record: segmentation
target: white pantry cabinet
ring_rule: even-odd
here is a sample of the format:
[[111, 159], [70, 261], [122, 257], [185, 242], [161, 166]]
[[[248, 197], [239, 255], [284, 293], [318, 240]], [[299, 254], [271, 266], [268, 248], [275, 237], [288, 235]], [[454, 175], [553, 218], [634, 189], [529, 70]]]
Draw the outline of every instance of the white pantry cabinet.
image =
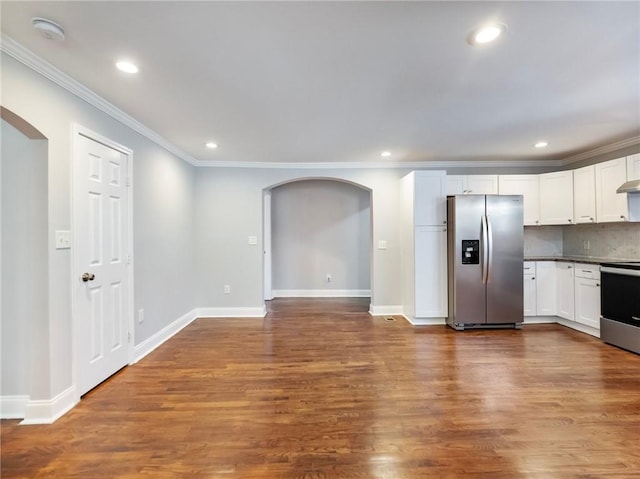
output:
[[524, 225], [540, 225], [539, 202], [539, 175], [499, 175], [498, 180], [498, 186], [499, 194], [504, 195], [516, 194], [517, 195], [523, 195], [524, 203]]
[[416, 226], [429, 225], [442, 225], [446, 224], [446, 171], [417, 171], [412, 173], [414, 176], [415, 187], [414, 192], [414, 220]]
[[574, 279], [574, 263], [566, 262], [556, 262], [556, 282], [557, 288], [556, 293], [557, 303], [556, 301], [557, 316], [569, 320], [573, 321], [575, 317], [574, 310], [575, 310], [574, 301], [575, 280]]
[[407, 174], [401, 181], [401, 232], [402, 254], [401, 260], [402, 276], [402, 306], [405, 317], [414, 324], [426, 324], [421, 319], [435, 319], [444, 321], [448, 313], [447, 290], [447, 238], [445, 185], [446, 175], [445, 171], [417, 171]]
[[574, 196], [574, 219], [575, 223], [596, 223], [596, 202], [595, 179], [595, 166], [591, 165], [580, 168], [573, 171], [574, 186], [573, 190]]
[[557, 311], [556, 300], [556, 265], [554, 261], [537, 261], [535, 265], [536, 305], [536, 316], [555, 316]]
[[640, 153], [638, 153], [627, 157], [627, 181], [636, 180], [640, 180]]
[[443, 226], [420, 226], [415, 228], [415, 316], [419, 318], [443, 318], [448, 315], [447, 290], [447, 228]]
[[447, 175], [447, 195], [474, 194], [498, 194], [498, 175]]
[[600, 305], [600, 275], [599, 266], [577, 263], [575, 266], [575, 321], [598, 330], [600, 329]]
[[625, 157], [596, 164], [595, 168], [596, 202], [596, 219], [598, 223], [607, 222], [613, 222], [628, 221], [628, 216], [627, 195], [616, 193], [617, 188], [627, 181], [627, 162]]
[[573, 171], [560, 171], [551, 173], [539, 174], [540, 224], [547, 225], [559, 225], [572, 224], [574, 216]]

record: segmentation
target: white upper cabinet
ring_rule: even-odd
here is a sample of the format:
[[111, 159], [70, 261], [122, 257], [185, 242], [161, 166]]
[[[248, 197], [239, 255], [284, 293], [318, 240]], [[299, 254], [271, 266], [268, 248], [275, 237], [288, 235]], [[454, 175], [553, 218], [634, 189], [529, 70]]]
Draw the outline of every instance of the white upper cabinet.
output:
[[415, 226], [430, 225], [442, 225], [446, 224], [446, 172], [442, 171], [416, 171], [414, 181], [415, 181], [414, 198], [415, 203], [414, 208], [414, 222]]
[[627, 181], [627, 162], [625, 157], [593, 165], [595, 169], [596, 201], [596, 218], [597, 222], [613, 222], [628, 221], [628, 216], [627, 195], [622, 193], [620, 194], [616, 193], [617, 188]]
[[640, 180], [640, 153], [638, 153], [627, 157], [627, 181], [636, 180]]
[[540, 223], [544, 225], [557, 225], [572, 224], [574, 216], [573, 172], [574, 171], [561, 171], [559, 172], [547, 173], [539, 175], [540, 213]]
[[498, 180], [499, 189], [499, 194], [504, 195], [514, 194], [523, 195], [524, 201], [524, 225], [540, 225], [539, 202], [539, 175], [499, 175]]
[[498, 175], [447, 175], [447, 195], [476, 194], [498, 194]]
[[467, 178], [467, 187], [470, 194], [498, 194], [498, 175], [468, 175]]
[[461, 175], [446, 175], [446, 193], [448, 196], [457, 195], [468, 194], [467, 187], [467, 176]]
[[595, 166], [592, 165], [574, 170], [574, 219], [575, 223], [596, 223], [596, 205], [595, 182]]

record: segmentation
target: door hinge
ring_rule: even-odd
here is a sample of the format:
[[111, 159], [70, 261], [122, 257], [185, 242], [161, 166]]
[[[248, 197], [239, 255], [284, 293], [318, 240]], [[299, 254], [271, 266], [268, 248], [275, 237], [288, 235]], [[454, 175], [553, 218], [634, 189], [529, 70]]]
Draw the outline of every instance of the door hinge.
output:
[[131, 334], [129, 331], [127, 334], [127, 339], [128, 343], [131, 343]]
[[126, 262], [127, 265], [131, 264], [131, 255], [127, 255]]
[[130, 179], [128, 176], [125, 181], [125, 185], [126, 187], [130, 187], [131, 184]]

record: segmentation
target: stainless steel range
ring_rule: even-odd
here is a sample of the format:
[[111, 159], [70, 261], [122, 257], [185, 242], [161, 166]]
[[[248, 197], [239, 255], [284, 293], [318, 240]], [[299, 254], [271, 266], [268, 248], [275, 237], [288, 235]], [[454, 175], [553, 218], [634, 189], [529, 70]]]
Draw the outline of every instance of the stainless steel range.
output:
[[630, 263], [602, 263], [601, 268], [601, 305], [600, 336], [602, 340], [608, 343], [640, 354], [640, 262], [632, 262]]

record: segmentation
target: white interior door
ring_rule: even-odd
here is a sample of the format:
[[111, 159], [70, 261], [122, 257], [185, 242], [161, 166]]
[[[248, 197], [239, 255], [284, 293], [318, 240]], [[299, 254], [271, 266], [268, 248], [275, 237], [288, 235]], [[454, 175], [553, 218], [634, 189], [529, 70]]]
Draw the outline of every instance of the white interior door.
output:
[[129, 249], [128, 166], [129, 155], [78, 133], [75, 139], [74, 174], [74, 226], [75, 232], [74, 275], [74, 317], [76, 345], [76, 377], [79, 395], [84, 394], [127, 364], [129, 359], [130, 321], [130, 286], [128, 276]]

